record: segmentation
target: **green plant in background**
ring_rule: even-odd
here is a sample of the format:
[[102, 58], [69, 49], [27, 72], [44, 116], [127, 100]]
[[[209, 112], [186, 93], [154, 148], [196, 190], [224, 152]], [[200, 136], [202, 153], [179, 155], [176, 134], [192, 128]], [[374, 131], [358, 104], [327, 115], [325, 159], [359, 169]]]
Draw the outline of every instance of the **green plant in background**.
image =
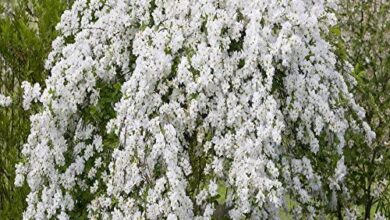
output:
[[332, 32], [335, 38], [332, 42], [336, 45], [338, 56], [353, 65], [353, 75], [356, 80], [354, 91], [357, 101], [366, 111], [367, 122], [376, 133], [376, 139], [371, 145], [367, 145], [361, 136], [350, 136], [349, 148], [345, 152], [345, 161], [349, 170], [347, 181], [350, 191], [350, 199], [343, 202], [348, 214], [360, 216], [365, 219], [372, 218], [377, 212], [389, 219], [390, 215], [390, 142], [389, 138], [390, 128], [390, 11], [390, 2], [381, 0], [364, 1], [342, 0], [340, 6], [339, 15], [339, 23]]
[[22, 81], [28, 81], [32, 83], [41, 83], [42, 86], [48, 72], [44, 69], [44, 62], [51, 47], [51, 43], [56, 35], [55, 27], [59, 20], [62, 13], [66, 8], [68, 3], [66, 0], [19, 0], [17, 1], [0, 2], [0, 94], [12, 97], [12, 105], [5, 108], [0, 108], [0, 219], [20, 219], [25, 207], [25, 199], [28, 192], [28, 187], [18, 188], [14, 188], [15, 170], [15, 164], [21, 161], [21, 146], [26, 140], [29, 130], [29, 116], [37, 110], [33, 108], [28, 111], [24, 111], [22, 107], [22, 100], [23, 92], [21, 86]]

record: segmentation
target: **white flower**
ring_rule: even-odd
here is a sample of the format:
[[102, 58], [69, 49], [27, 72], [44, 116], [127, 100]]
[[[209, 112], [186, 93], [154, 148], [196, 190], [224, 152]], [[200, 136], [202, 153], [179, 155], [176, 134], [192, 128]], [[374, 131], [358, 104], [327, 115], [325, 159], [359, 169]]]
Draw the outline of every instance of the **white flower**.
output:
[[217, 191], [218, 187], [217, 183], [213, 180], [211, 180], [209, 184], [209, 192], [211, 196], [215, 196], [219, 193]]
[[37, 83], [35, 83], [32, 87], [31, 84], [29, 82], [25, 81], [23, 81], [21, 87], [22, 87], [24, 91], [23, 98], [23, 108], [26, 110], [30, 109], [31, 103], [38, 100], [41, 94], [40, 92], [41, 88], [39, 84]]
[[7, 107], [11, 105], [12, 104], [12, 100], [11, 97], [10, 97], [0, 94], [0, 107]]
[[378, 212], [376, 213], [375, 214], [374, 219], [377, 220], [386, 220], [386, 217], [379, 212]]
[[345, 216], [347, 220], [355, 220], [357, 219], [356, 210], [354, 209], [346, 209], [345, 212]]

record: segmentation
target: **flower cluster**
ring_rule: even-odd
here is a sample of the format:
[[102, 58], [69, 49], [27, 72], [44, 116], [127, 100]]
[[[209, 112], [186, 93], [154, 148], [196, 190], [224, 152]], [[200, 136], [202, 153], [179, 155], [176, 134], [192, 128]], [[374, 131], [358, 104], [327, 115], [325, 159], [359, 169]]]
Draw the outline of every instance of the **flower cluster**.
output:
[[23, 81], [21, 87], [22, 87], [24, 91], [23, 98], [23, 109], [26, 110], [30, 109], [31, 103], [34, 102], [38, 101], [38, 99], [40, 96], [41, 95], [40, 92], [41, 89], [39, 84], [37, 83], [35, 83], [32, 87], [31, 84], [29, 82], [25, 81]]
[[11, 97], [6, 96], [2, 94], [0, 94], [0, 107], [6, 107], [12, 104], [12, 100]]
[[[346, 171], [342, 158], [346, 132], [351, 124], [360, 124], [364, 114], [353, 100], [342, 75], [335, 68], [336, 59], [329, 44], [320, 35], [335, 23], [334, 15], [328, 11], [333, 1], [283, 0], [273, 1], [231, 0], [219, 1], [165, 0], [76, 0], [72, 8], [64, 13], [57, 27], [61, 34], [53, 43], [53, 49], [45, 65], [51, 72], [41, 95], [38, 87], [24, 86], [29, 95], [25, 94], [27, 108], [31, 100], [39, 99], [43, 106], [43, 111], [31, 117], [31, 133], [22, 151], [28, 161], [17, 166], [17, 182], [22, 183], [25, 176], [31, 190], [24, 218], [68, 218], [78, 202], [77, 193], [89, 193], [93, 199], [88, 202], [89, 218], [116, 219], [210, 219], [216, 212], [218, 206], [223, 206], [229, 216], [234, 219], [250, 218], [259, 219], [275, 218], [285, 202], [285, 193], [290, 192], [302, 207], [297, 207], [297, 213], [308, 212], [313, 218], [317, 213], [314, 204], [324, 185], [333, 184], [332, 190], [339, 191]], [[87, 108], [99, 105], [101, 85], [110, 85], [121, 82], [122, 99], [114, 105], [115, 115], [107, 124], [107, 132], [85, 118]], [[329, 150], [337, 160], [330, 169], [331, 173], [322, 173], [314, 167], [315, 156]], [[104, 144], [107, 133], [115, 134], [119, 144]], [[348, 117], [348, 109], [357, 109], [358, 120]], [[223, 203], [217, 200], [223, 193], [225, 197]]]

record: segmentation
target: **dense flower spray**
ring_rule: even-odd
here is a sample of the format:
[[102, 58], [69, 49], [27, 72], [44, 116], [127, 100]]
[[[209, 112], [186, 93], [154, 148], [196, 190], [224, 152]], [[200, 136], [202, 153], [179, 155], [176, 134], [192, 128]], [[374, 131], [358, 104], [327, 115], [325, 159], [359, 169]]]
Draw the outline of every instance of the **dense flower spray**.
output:
[[[251, 218], [258, 219], [277, 218], [279, 211], [285, 204], [286, 194], [297, 204], [292, 211], [296, 216], [304, 215], [311, 218], [321, 213], [322, 208], [332, 206], [332, 199], [341, 192], [349, 194], [342, 183], [347, 170], [344, 165], [343, 152], [346, 131], [365, 132], [368, 143], [375, 135], [367, 125], [362, 125], [364, 111], [354, 102], [343, 76], [335, 67], [336, 59], [329, 44], [321, 37], [335, 21], [335, 16], [327, 9], [336, 7], [333, 1], [291, 0], [112, 0], [76, 0], [72, 8], [64, 13], [57, 28], [61, 34], [53, 43], [53, 49], [45, 66], [52, 72], [41, 95], [39, 85], [23, 84], [30, 93], [29, 100], [39, 100], [44, 110], [31, 117], [31, 133], [22, 151], [27, 161], [17, 166], [17, 183], [22, 184], [25, 178], [31, 190], [24, 218], [44, 219], [54, 217], [67, 220], [83, 198], [87, 203], [88, 217], [107, 219], [209, 219], [220, 211], [234, 219]], [[121, 97], [117, 103], [112, 103], [114, 114], [107, 119], [103, 129], [87, 116], [91, 108], [101, 107], [104, 94], [102, 88], [120, 86]], [[314, 165], [322, 162], [327, 164], [326, 172]]]

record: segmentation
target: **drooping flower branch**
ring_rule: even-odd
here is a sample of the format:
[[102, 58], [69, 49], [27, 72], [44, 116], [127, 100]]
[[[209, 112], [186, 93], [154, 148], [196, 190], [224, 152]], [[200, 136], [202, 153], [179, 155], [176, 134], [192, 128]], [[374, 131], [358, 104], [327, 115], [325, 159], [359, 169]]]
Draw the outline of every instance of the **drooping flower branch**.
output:
[[[90, 218], [116, 219], [194, 219], [209, 219], [221, 209], [233, 219], [252, 218], [258, 219], [274, 218], [285, 204], [286, 192], [297, 203], [293, 214], [314, 217], [331, 204], [331, 199], [339, 193], [349, 194], [343, 183], [346, 171], [343, 156], [346, 131], [364, 132], [369, 143], [375, 135], [368, 126], [363, 126], [364, 112], [354, 101], [343, 78], [335, 67], [336, 59], [331, 47], [322, 37], [335, 22], [335, 17], [328, 9], [335, 6], [332, 1], [283, 0], [279, 1], [250, 1], [228, 0], [223, 1], [157, 0], [76, 0], [71, 10], [65, 12], [58, 27], [61, 34], [53, 43], [53, 50], [47, 61], [47, 68], [52, 72], [39, 99], [44, 109], [31, 118], [31, 133], [22, 151], [27, 161], [17, 167], [19, 184], [25, 176], [31, 189], [24, 218], [68, 218], [78, 205], [81, 195], [87, 194], [88, 214]], [[105, 101], [110, 87], [121, 91], [121, 99], [109, 106]], [[112, 107], [114, 114], [96, 114]], [[322, 170], [318, 163], [327, 163], [327, 170]]]

